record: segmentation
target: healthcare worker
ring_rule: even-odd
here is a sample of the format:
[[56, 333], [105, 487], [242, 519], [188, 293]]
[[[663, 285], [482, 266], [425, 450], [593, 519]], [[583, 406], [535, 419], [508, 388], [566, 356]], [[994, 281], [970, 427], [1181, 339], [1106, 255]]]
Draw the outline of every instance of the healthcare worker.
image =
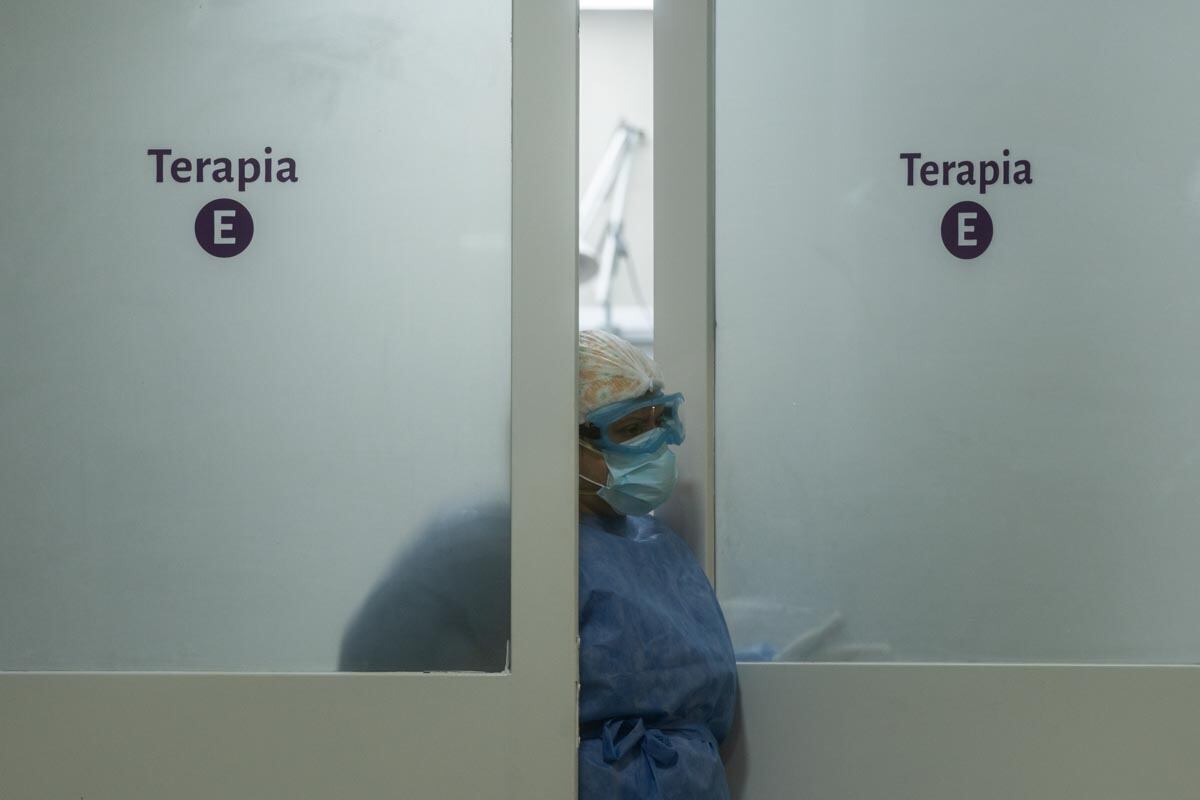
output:
[[[579, 334], [578, 416], [579, 428], [579, 563], [580, 701], [579, 796], [582, 800], [721, 800], [730, 797], [717, 747], [731, 728], [736, 688], [735, 660], [725, 622], [708, 580], [681, 539], [650, 512], [666, 500], [675, 484], [674, 448], [684, 442], [680, 394], [666, 394], [659, 367], [630, 343], [602, 331]], [[482, 503], [451, 510], [414, 535], [350, 620], [341, 643], [339, 669], [351, 671], [504, 670], [509, 637], [510, 515], [506, 505]]]
[[606, 332], [586, 331], [579, 335], [579, 383], [578, 390], [580, 543], [580, 705], [579, 796], [583, 800], [705, 800], [730, 797], [718, 747], [731, 728], [736, 690], [736, 666], [728, 631], [712, 587], [682, 539], [650, 513], [668, 498], [676, 482], [675, 452], [684, 439], [680, 394], [665, 394], [661, 372], [655, 363], [630, 343]]

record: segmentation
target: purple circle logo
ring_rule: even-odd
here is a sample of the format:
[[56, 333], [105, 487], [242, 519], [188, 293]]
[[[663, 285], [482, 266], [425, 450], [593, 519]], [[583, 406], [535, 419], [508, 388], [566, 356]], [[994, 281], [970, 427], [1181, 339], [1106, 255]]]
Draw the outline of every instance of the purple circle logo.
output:
[[993, 225], [991, 217], [985, 208], [976, 202], [966, 201], [955, 204], [944, 215], [941, 225], [941, 234], [944, 245], [951, 254], [961, 259], [974, 259], [986, 251], [992, 241], [993, 233]]
[[253, 237], [254, 227], [252, 216], [245, 206], [233, 199], [223, 198], [209, 202], [202, 208], [195, 219], [194, 230], [197, 241], [204, 250], [215, 257], [226, 258], [236, 256], [246, 249]]

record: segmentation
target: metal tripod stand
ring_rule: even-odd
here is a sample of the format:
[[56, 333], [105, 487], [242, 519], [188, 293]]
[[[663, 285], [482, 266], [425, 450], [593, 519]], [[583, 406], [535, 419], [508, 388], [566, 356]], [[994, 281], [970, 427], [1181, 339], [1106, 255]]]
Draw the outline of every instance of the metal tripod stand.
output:
[[[612, 286], [619, 264], [623, 261], [630, 265], [627, 270], [636, 299], [644, 310], [649, 311], [636, 276], [624, 234], [624, 218], [630, 176], [635, 152], [646, 140], [644, 131], [622, 120], [618, 125], [580, 201], [580, 251], [579, 266], [581, 283], [596, 279], [596, 294], [604, 308], [605, 329], [613, 330], [612, 305]], [[607, 218], [594, 242], [587, 237], [595, 225], [605, 201], [609, 204]]]

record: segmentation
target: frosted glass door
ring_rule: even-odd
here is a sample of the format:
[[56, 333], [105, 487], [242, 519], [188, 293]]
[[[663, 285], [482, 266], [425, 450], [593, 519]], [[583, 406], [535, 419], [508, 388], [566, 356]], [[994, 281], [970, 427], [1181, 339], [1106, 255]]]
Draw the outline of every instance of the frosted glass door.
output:
[[773, 2], [716, 5], [716, 445], [717, 583], [737, 645], [750, 657], [800, 660], [1200, 662], [1200, 537], [1200, 269], [1200, 49], [1200, 8], [1193, 3]]
[[[508, 640], [512, 7], [506, 2], [88, 2], [8, 3], [0, 17], [0, 426], [0, 670], [131, 670], [326, 671], [337, 669], [344, 636], [408, 556], [443, 565], [456, 554], [437, 533], [451, 531], [474, 543], [472, 573], [454, 572], [477, 597], [445, 596], [445, 582], [425, 570], [420, 591], [388, 595], [402, 614], [435, 615], [451, 603], [484, 648], [406, 668], [503, 670]], [[389, 668], [368, 658], [348, 668]]]

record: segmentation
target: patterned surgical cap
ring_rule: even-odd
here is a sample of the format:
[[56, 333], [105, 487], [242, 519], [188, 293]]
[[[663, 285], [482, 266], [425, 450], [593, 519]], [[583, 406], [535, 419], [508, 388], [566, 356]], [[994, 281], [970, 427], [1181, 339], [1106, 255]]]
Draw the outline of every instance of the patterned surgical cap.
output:
[[578, 422], [582, 423], [586, 415], [596, 409], [615, 402], [639, 397], [650, 391], [660, 391], [664, 385], [661, 371], [655, 362], [626, 340], [605, 331], [581, 331], [578, 338]]

